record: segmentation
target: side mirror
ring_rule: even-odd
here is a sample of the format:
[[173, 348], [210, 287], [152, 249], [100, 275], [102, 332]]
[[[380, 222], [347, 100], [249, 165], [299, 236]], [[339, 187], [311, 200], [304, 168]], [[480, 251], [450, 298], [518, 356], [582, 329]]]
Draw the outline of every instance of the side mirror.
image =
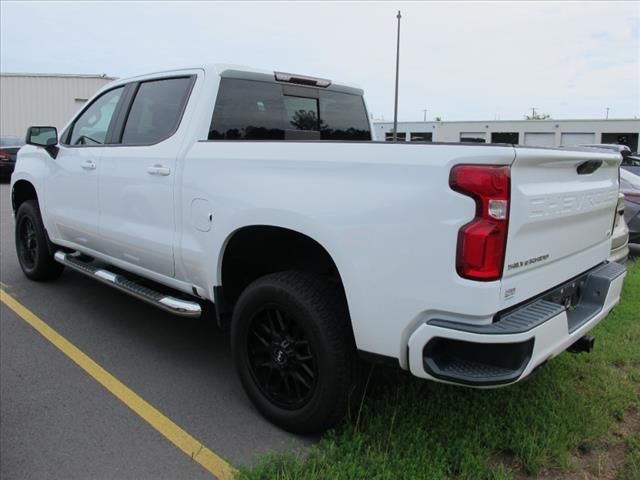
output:
[[28, 128], [25, 143], [27, 144], [45, 148], [50, 155], [55, 159], [57, 157], [58, 149], [57, 145], [58, 143], [57, 127], [45, 126], [33, 126]]
[[43, 147], [55, 146], [58, 142], [57, 130], [55, 127], [45, 126], [33, 126], [28, 128], [26, 138], [26, 144], [28, 144]]

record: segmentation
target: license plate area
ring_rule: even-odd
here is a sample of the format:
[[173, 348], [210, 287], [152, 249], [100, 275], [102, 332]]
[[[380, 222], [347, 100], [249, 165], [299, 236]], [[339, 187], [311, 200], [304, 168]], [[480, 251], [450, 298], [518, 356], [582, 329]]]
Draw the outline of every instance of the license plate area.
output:
[[602, 310], [611, 282], [626, 271], [625, 267], [616, 263], [606, 263], [556, 288], [542, 297], [546, 300], [564, 306], [568, 321], [569, 333], [573, 332], [596, 315]]
[[568, 312], [574, 310], [579, 303], [584, 289], [585, 288], [588, 275], [583, 275], [583, 276], [566, 283], [544, 296], [543, 298], [548, 301], [564, 306]]

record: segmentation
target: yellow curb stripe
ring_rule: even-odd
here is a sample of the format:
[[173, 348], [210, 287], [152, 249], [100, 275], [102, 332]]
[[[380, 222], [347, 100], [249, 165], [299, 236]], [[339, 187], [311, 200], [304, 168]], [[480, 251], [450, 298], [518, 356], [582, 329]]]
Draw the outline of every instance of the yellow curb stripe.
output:
[[128, 407], [142, 418], [177, 447], [211, 473], [221, 480], [233, 479], [236, 470], [228, 463], [189, 434], [117, 379], [43, 321], [21, 304], [17, 300], [0, 288], [0, 301], [8, 307], [49, 341]]

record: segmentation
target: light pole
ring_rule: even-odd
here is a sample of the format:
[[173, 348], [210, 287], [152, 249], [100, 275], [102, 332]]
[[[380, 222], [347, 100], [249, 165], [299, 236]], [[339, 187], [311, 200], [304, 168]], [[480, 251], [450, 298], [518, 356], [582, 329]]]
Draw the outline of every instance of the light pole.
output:
[[393, 136], [393, 141], [396, 142], [397, 140], [397, 123], [398, 101], [399, 70], [399, 61], [400, 39], [400, 27], [401, 13], [398, 9], [397, 18], [397, 40], [396, 63], [395, 93], [394, 113]]
[[609, 117], [609, 113], [610, 107], [606, 107], [606, 119], [607, 121]]
[[424, 114], [423, 121], [426, 122], [426, 113], [429, 111], [426, 109], [424, 109], [422, 110]]
[[530, 108], [532, 111], [532, 115], [531, 119], [535, 120], [536, 119], [536, 115], [535, 111], [537, 107], [530, 107]]

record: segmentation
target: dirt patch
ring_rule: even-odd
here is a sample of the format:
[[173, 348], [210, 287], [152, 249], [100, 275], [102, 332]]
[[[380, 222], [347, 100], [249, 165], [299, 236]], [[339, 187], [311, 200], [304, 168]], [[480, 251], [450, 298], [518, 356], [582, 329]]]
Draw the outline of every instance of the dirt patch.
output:
[[616, 427], [615, 434], [625, 437], [640, 432], [640, 408], [634, 408], [627, 411], [622, 421], [617, 424]]
[[612, 432], [611, 438], [599, 447], [588, 452], [578, 454], [574, 456], [573, 461], [575, 468], [570, 471], [547, 470], [543, 469], [533, 476], [523, 473], [515, 458], [508, 452], [501, 452], [494, 457], [494, 462], [506, 466], [514, 472], [514, 480], [614, 480], [619, 470], [625, 462], [627, 451], [625, 444], [625, 438], [640, 432], [640, 410], [635, 407], [626, 412], [622, 420], [615, 425]]

